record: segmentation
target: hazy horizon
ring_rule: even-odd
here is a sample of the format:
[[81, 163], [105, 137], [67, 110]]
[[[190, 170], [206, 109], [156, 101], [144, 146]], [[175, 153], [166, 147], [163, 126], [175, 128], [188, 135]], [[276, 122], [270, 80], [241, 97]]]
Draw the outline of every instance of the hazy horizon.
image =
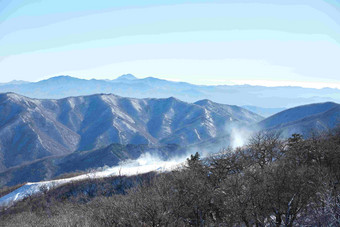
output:
[[89, 80], [113, 80], [117, 79], [122, 76], [127, 75], [133, 75], [137, 79], [154, 78], [167, 81], [174, 82], [181, 82], [188, 83], [193, 85], [206, 86], [252, 86], [269, 87], [267, 88], [274, 87], [299, 87], [303, 88], [322, 89], [340, 89], [340, 87], [335, 86], [331, 84], [325, 83], [301, 82], [279, 81], [253, 81], [249, 80], [249, 81], [230, 80], [229, 82], [219, 83], [207, 83], [191, 81], [189, 82], [187, 81], [177, 80], [152, 76], [141, 77], [128, 73], [117, 76], [115, 75], [109, 78], [98, 78], [92, 77], [86, 78], [78, 77], [70, 75], [57, 75], [49, 77], [46, 77], [35, 80], [16, 80], [16, 79], [8, 81], [0, 82], [0, 84], [7, 84], [19, 82], [26, 83], [36, 83], [45, 80], [47, 80], [58, 77], [69, 77], [78, 79]]
[[6, 0], [0, 2], [0, 83], [16, 80], [35, 81], [59, 75], [69, 75], [73, 77], [88, 79], [113, 79], [121, 75], [130, 73], [140, 78], [149, 76], [173, 81], [182, 81], [194, 84], [216, 85], [229, 84], [244, 84], [270, 86], [296, 86], [318, 88], [327, 87], [340, 88], [340, 65], [338, 61], [340, 57], [340, 4], [334, 1], [322, 0], [277, 1], [261, 0], [222, 1], [216, 0], [207, 2], [199, 0], [185, 1], [126, 1], [122, 2], [110, 1], [95, 2], [91, 1], [68, 1]]

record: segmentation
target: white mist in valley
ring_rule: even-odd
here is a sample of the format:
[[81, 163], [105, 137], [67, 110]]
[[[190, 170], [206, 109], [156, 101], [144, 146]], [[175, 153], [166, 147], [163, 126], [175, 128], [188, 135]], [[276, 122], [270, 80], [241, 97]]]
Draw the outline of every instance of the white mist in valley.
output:
[[129, 159], [120, 162], [118, 166], [113, 167], [109, 168], [104, 168], [103, 171], [91, 173], [96, 177], [104, 177], [116, 175], [123, 175], [128, 176], [140, 174], [155, 171], [161, 172], [166, 171], [170, 171], [176, 168], [178, 168], [185, 164], [185, 160], [189, 155], [186, 154], [179, 157], [175, 157], [168, 160], [165, 160], [155, 154], [152, 154], [148, 152], [141, 155], [138, 159], [134, 160]]
[[[36, 182], [27, 183], [16, 190], [0, 198], [0, 206], [8, 206], [31, 195], [41, 193], [42, 189], [46, 190], [75, 181], [79, 181], [88, 179], [103, 178], [113, 176], [129, 176], [147, 173], [153, 171], [160, 172], [169, 171], [183, 167], [186, 163], [186, 159], [192, 154], [199, 152], [204, 158], [218, 152], [218, 150], [197, 146], [193, 146], [181, 155], [180, 156], [176, 156], [166, 160], [161, 157], [155, 152], [142, 154], [138, 159], [132, 160], [131, 159], [122, 161], [116, 166], [111, 167], [105, 166], [85, 174], [74, 177], [64, 179]], [[255, 131], [245, 127], [234, 124], [230, 124], [225, 131], [225, 135], [229, 135], [225, 139], [229, 147], [233, 149], [244, 146]], [[222, 142], [221, 144], [215, 144], [215, 148], [218, 147], [221, 149], [223, 148]]]
[[226, 126], [225, 129], [226, 134], [229, 135], [229, 147], [233, 148], [231, 149], [235, 149], [238, 147], [242, 147], [246, 145], [250, 139], [254, 134], [255, 133], [259, 131], [256, 127], [240, 125], [236, 123], [233, 123]]
[[232, 129], [231, 127], [230, 142], [230, 147], [234, 149], [238, 147], [242, 147], [246, 145], [246, 144], [249, 140], [253, 134], [254, 132], [248, 129], [240, 127], [233, 127]]
[[29, 196], [42, 192], [42, 190], [48, 190], [55, 187], [72, 182], [84, 180], [88, 179], [103, 178], [113, 176], [130, 176], [135, 175], [142, 174], [154, 171], [159, 172], [170, 171], [181, 167], [185, 165], [185, 161], [190, 154], [187, 153], [184, 155], [167, 160], [161, 159], [158, 155], [149, 153], [143, 153], [138, 159], [134, 160], [127, 160], [120, 162], [118, 166], [110, 167], [103, 167], [98, 169], [98, 171], [93, 171], [89, 173], [70, 178], [38, 182], [31, 182], [27, 183], [21, 187], [10, 193], [0, 198], [0, 206], [8, 206]]

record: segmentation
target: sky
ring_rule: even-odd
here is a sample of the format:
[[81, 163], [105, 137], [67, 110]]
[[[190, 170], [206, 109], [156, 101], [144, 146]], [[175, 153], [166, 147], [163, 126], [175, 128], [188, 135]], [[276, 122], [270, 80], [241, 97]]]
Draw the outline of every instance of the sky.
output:
[[291, 85], [306, 87], [340, 87], [340, 0], [190, 0], [126, 0], [122, 1], [102, 0], [0, 0], [0, 83], [15, 80], [36, 81], [59, 75], [68, 75], [80, 78], [113, 79], [123, 74], [131, 73], [139, 78], [150, 76], [169, 80], [189, 82], [195, 84], [247, 84], [273, 86]]

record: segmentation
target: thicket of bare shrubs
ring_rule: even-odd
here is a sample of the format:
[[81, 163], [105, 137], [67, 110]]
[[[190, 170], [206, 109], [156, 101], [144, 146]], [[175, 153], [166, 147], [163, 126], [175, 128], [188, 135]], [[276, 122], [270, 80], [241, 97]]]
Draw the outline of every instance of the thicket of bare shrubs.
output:
[[339, 130], [330, 133], [305, 140], [299, 135], [293, 135], [290, 139], [283, 141], [275, 135], [261, 133], [253, 137], [246, 147], [233, 150], [224, 150], [219, 154], [206, 159], [200, 159], [198, 154], [192, 156], [188, 161], [187, 167], [169, 173], [155, 174], [148, 174], [131, 178], [119, 177], [103, 180], [89, 180], [85, 182], [78, 182], [49, 191], [38, 197], [28, 198], [13, 207], [2, 212], [1, 217], [2, 225], [9, 226], [191, 226], [340, 226], [340, 135]]

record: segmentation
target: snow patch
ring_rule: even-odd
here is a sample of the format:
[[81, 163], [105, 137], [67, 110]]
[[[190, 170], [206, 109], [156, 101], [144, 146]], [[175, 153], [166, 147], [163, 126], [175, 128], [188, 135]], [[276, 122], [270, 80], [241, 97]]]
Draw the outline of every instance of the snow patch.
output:
[[132, 107], [133, 105], [133, 108], [139, 112], [143, 111], [142, 110], [142, 108], [139, 103], [138, 100], [132, 99], [131, 98], [131, 102], [130, 100]]
[[71, 99], [68, 99], [68, 102], [71, 108], [74, 109], [75, 107], [75, 100], [73, 98], [69, 98]]
[[198, 139], [201, 140], [201, 138], [196, 128], [194, 129], [195, 133], [196, 134]]

